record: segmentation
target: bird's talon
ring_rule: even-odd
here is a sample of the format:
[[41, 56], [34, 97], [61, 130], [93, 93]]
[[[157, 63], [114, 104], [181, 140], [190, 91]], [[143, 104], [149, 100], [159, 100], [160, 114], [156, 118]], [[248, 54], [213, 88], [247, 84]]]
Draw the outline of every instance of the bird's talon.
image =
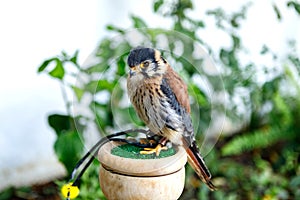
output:
[[154, 148], [144, 148], [144, 150], [139, 152], [141, 153], [139, 154], [144, 154], [144, 155], [155, 153], [157, 157], [158, 155], [159, 157], [159, 155], [161, 151], [161, 150], [165, 150], [169, 149], [165, 146], [161, 146], [163, 145], [159, 144]]

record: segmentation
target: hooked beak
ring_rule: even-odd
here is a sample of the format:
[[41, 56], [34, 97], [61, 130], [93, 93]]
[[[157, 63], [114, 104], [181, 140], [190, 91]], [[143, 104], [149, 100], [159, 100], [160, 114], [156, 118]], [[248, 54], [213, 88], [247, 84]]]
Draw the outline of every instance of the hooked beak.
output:
[[131, 66], [129, 73], [130, 77], [131, 77], [136, 74], [138, 67], [136, 66], [132, 67]]

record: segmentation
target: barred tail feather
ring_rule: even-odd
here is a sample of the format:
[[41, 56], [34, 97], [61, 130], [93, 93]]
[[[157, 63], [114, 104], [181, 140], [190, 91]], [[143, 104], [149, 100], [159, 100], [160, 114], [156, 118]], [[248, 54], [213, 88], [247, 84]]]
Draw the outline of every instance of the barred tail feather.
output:
[[192, 143], [186, 150], [188, 157], [188, 161], [191, 166], [195, 171], [201, 180], [205, 183], [206, 183], [209, 188], [209, 189], [213, 191], [217, 189], [211, 181], [211, 175], [207, 167], [206, 166], [204, 161], [200, 154], [199, 150], [195, 141], [192, 142]]

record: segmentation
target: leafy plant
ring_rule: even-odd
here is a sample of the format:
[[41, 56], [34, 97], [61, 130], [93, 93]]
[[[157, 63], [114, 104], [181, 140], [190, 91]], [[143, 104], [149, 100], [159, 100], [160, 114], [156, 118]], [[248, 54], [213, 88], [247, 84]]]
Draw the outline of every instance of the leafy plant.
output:
[[[47, 72], [50, 76], [60, 81], [64, 99], [66, 104], [66, 108], [68, 113], [67, 115], [59, 114], [53, 114], [48, 116], [48, 121], [49, 125], [53, 128], [57, 136], [57, 139], [54, 145], [54, 149], [57, 156], [59, 160], [63, 163], [67, 170], [70, 175], [77, 161], [81, 158], [83, 151], [83, 146], [82, 137], [83, 127], [79, 122], [79, 117], [72, 116], [71, 111], [72, 102], [66, 96], [68, 83], [67, 85], [66, 80], [67, 76], [76, 76], [72, 73], [70, 73], [65, 69], [67, 64], [67, 63], [71, 63], [78, 70], [80, 70], [80, 67], [77, 62], [78, 51], [76, 51], [73, 56], [69, 56], [64, 52], [62, 52], [62, 55], [45, 60], [38, 69], [39, 73], [43, 72]], [[82, 94], [80, 92], [77, 87], [73, 86], [69, 86], [77, 96], [79, 100]], [[49, 70], [52, 64], [54, 64], [53, 68]]]
[[[188, 13], [194, 9], [194, 2], [190, 0], [173, 0], [169, 1], [155, 0], [153, 4], [153, 11], [161, 16], [168, 18], [172, 21], [172, 30], [157, 28], [150, 29], [143, 19], [134, 15], [129, 16], [132, 22], [132, 30], [109, 25], [105, 27], [110, 35], [118, 35], [114, 38], [106, 37], [101, 40], [94, 56], [96, 61], [85, 67], [81, 67], [77, 62], [78, 51], [70, 56], [62, 51], [62, 55], [51, 58], [43, 62], [38, 71], [47, 73], [52, 77], [60, 81], [67, 109], [67, 115], [55, 114], [49, 116], [49, 124], [55, 131], [58, 137], [55, 145], [55, 150], [59, 158], [65, 165], [69, 172], [75, 160], [79, 158], [83, 150], [83, 135], [88, 125], [92, 123], [98, 128], [99, 134], [104, 135], [116, 129], [125, 129], [143, 125], [128, 102], [125, 85], [126, 79], [126, 60], [130, 49], [138, 45], [150, 46], [163, 50], [163, 55], [180, 74], [187, 83], [191, 100], [192, 116], [197, 139], [203, 139], [211, 124], [219, 116], [225, 116], [234, 126], [229, 135], [225, 134], [221, 136], [215, 147], [206, 158], [207, 164], [211, 169], [214, 176], [214, 182], [221, 188], [216, 192], [212, 193], [195, 178], [195, 174], [187, 167], [186, 189], [180, 199], [189, 199], [193, 198], [208, 199], [285, 199], [296, 198], [300, 196], [299, 144], [300, 140], [298, 131], [300, 127], [300, 88], [299, 83], [300, 65], [299, 56], [295, 47], [295, 41], [290, 41], [291, 49], [283, 62], [268, 46], [262, 44], [260, 55], [272, 58], [273, 66], [265, 66], [257, 63], [251, 59], [242, 62], [240, 58], [249, 56], [240, 35], [239, 30], [247, 16], [247, 12], [251, 7], [251, 3], [245, 4], [237, 12], [227, 13], [221, 8], [212, 9], [206, 12], [207, 17], [214, 19], [218, 28], [228, 36], [231, 45], [214, 50], [202, 40], [199, 33], [206, 29], [206, 21], [192, 17]], [[220, 68], [215, 68], [198, 48], [204, 45]], [[79, 113], [73, 114], [70, 110], [77, 106], [84, 102], [89, 110], [89, 115]], [[98, 187], [96, 174], [88, 180], [83, 180], [83, 189], [93, 180], [91, 187]], [[282, 20], [283, 16], [275, 2], [272, 7], [278, 20]], [[299, 14], [297, 1], [286, 1], [286, 5], [292, 8]], [[70, 100], [66, 96], [67, 91], [72, 91], [76, 99]], [[256, 79], [262, 75], [266, 77], [263, 81]], [[91, 191], [87, 191], [82, 196], [86, 195]]]

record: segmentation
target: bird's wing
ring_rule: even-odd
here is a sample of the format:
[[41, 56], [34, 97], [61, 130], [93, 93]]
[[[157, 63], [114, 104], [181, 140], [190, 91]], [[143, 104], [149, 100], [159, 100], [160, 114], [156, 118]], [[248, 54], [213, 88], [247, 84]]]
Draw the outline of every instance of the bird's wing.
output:
[[187, 113], [190, 113], [190, 105], [188, 96], [187, 87], [183, 80], [180, 77], [173, 69], [169, 66], [166, 73], [165, 72], [164, 78], [171, 89], [176, 97], [177, 100], [180, 105], [181, 106], [185, 109]]
[[161, 89], [165, 95], [169, 98], [169, 102], [172, 106], [173, 109], [178, 110], [177, 114], [181, 115], [184, 127], [184, 131], [182, 134], [182, 139], [183, 145], [188, 155], [188, 161], [189, 163], [203, 182], [206, 183], [211, 190], [215, 190], [216, 188], [211, 181], [211, 175], [201, 155], [200, 154], [199, 149], [194, 138], [194, 135], [192, 123], [190, 116], [190, 108], [187, 89], [186, 85], [176, 72], [170, 67], [169, 67], [167, 72], [162, 81]]
[[184, 137], [188, 137], [190, 141], [193, 140], [194, 136], [192, 123], [190, 115], [190, 109], [189, 98], [187, 88], [187, 86], [178, 74], [169, 66], [167, 69], [167, 71], [163, 77], [161, 87], [161, 89], [166, 96], [167, 96], [172, 107], [172, 108], [176, 110], [177, 114], [181, 116], [182, 119], [181, 119], [185, 129], [183, 133]]

